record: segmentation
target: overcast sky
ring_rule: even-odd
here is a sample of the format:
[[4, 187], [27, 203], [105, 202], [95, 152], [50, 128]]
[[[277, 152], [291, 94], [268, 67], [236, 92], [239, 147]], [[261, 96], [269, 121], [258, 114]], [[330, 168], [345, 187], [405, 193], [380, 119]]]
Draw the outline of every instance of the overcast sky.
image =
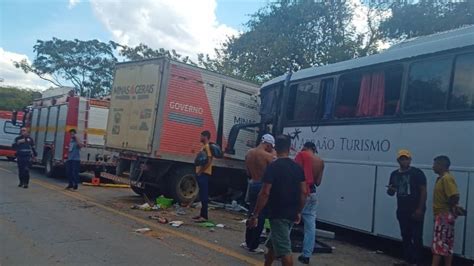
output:
[[31, 74], [27, 75], [12, 66], [12, 61], [27, 58], [31, 61], [34, 57], [33, 46], [38, 39], [49, 40], [53, 37], [65, 39], [79, 39], [83, 40], [94, 39], [105, 41], [113, 40], [123, 44], [132, 45], [144, 43], [154, 48], [176, 49], [180, 53], [187, 55], [194, 56], [198, 53], [210, 53], [230, 35], [236, 34], [243, 29], [243, 24], [249, 19], [249, 15], [266, 5], [267, 0], [121, 0], [117, 1], [101, 0], [0, 0], [0, 76], [3, 80], [2, 84], [21, 86], [42, 89], [49, 87], [50, 83], [43, 81]]

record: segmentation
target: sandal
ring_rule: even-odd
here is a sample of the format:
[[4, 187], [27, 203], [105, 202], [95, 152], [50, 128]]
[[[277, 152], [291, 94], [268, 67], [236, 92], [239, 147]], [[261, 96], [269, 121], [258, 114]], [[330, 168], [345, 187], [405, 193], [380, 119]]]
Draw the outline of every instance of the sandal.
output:
[[194, 222], [197, 223], [203, 223], [208, 222], [208, 220], [202, 217], [199, 217], [197, 220], [196, 218]]

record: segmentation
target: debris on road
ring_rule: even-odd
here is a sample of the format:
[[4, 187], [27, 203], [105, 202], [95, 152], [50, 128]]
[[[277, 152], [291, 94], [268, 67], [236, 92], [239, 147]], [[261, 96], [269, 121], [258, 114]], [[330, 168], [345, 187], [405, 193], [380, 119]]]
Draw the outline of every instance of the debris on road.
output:
[[174, 206], [175, 210], [176, 209], [175, 213], [177, 214], [175, 215], [186, 215], [186, 213], [184, 209], [177, 203]]
[[335, 233], [333, 232], [320, 229], [316, 229], [316, 234], [319, 238], [320, 237], [328, 239], [335, 239]]
[[225, 209], [230, 211], [241, 212], [248, 212], [248, 209], [243, 206], [238, 204], [237, 201], [233, 200], [231, 204], [222, 203], [214, 201], [212, 201], [209, 203], [209, 207], [212, 207], [220, 209]]
[[165, 198], [164, 196], [159, 196], [161, 197], [156, 198], [156, 205], [157, 205], [161, 208], [165, 209], [171, 207], [173, 203], [174, 200], [169, 198]]
[[223, 224], [216, 224], [215, 226], [219, 228], [223, 228], [226, 226]]
[[130, 208], [133, 209], [137, 209], [145, 211], [156, 211], [160, 209], [160, 206], [154, 205], [156, 206], [152, 206], [148, 203], [145, 203], [141, 205], [134, 205]]
[[198, 222], [199, 226], [204, 227], [211, 228], [216, 226], [214, 222], [210, 221], [208, 221], [206, 222], [199, 223]]
[[145, 233], [151, 231], [151, 229], [149, 228], [138, 228], [140, 229], [135, 229], [134, 232], [139, 233]]
[[86, 186], [106, 187], [111, 188], [130, 188], [130, 185], [120, 184], [109, 184], [103, 183], [95, 184], [88, 182], [83, 182], [82, 184]]
[[185, 223], [182, 221], [171, 221], [169, 224], [174, 227], [179, 227]]
[[164, 217], [161, 217], [156, 215], [153, 215], [149, 216], [149, 219], [156, 220], [160, 223], [162, 224], [166, 224], [168, 223], [168, 219]]

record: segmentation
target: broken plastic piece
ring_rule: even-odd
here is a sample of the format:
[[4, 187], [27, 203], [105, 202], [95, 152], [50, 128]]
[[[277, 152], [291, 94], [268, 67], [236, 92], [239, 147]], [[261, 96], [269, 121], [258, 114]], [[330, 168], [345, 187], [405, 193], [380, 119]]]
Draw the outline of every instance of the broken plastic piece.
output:
[[134, 232], [139, 233], [143, 233], [151, 231], [151, 229], [149, 228], [138, 228], [140, 229], [135, 229]]

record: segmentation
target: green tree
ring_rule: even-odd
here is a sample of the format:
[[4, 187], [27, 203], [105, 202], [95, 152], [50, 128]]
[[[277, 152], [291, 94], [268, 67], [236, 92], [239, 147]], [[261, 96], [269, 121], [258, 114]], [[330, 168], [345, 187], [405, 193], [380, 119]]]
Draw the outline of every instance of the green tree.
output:
[[297, 1], [281, 0], [270, 4], [252, 15], [250, 20], [246, 24], [248, 30], [238, 37], [230, 38], [224, 45], [217, 58], [213, 60], [203, 55], [199, 56], [199, 64], [216, 70], [223, 69], [225, 73], [235, 75], [250, 80], [261, 82], [284, 73], [289, 69], [293, 70], [332, 63], [356, 57], [363, 42], [357, 35], [351, 24], [352, 20], [352, 11], [347, 1]]
[[414, 3], [410, 1], [399, 1], [393, 1], [389, 7], [392, 15], [381, 23], [380, 30], [386, 38], [397, 40], [426, 35], [461, 27], [461, 26], [474, 24], [474, 1], [443, 1], [421, 0]]
[[279, 0], [271, 3], [254, 14], [246, 24], [246, 29], [240, 36], [229, 38], [220, 49], [216, 49], [216, 57], [202, 54], [198, 55], [198, 64], [206, 68], [243, 79], [262, 82], [283, 74], [290, 69], [294, 71], [303, 68], [324, 65], [371, 54], [378, 52], [381, 41], [390, 42], [397, 42], [404, 39], [451, 29], [474, 23], [473, 19], [474, 1], [438, 1], [422, 0], [418, 1], [398, 0], [363, 0], [357, 12], [364, 12], [367, 28], [361, 32], [355, 29], [354, 24], [361, 22], [355, 19], [354, 1], [343, 0], [314, 1], [310, 0]]
[[41, 97], [41, 93], [37, 91], [31, 89], [27, 89], [10, 86], [0, 86], [0, 110], [5, 110], [9, 111], [14, 110], [20, 110], [27, 106], [31, 104], [33, 100]]
[[14, 62], [15, 66], [22, 69], [26, 73], [31, 72], [57, 86], [64, 86], [67, 81], [73, 85], [78, 93], [83, 96], [89, 95], [93, 97], [107, 94], [112, 86], [113, 72], [114, 67], [117, 60], [114, 55], [115, 43], [106, 43], [95, 40], [84, 41], [78, 40], [62, 40], [54, 37], [52, 40], [46, 41], [38, 40], [34, 48], [36, 56], [31, 64], [25, 60], [18, 62]]
[[113, 44], [119, 49], [119, 55], [124, 57], [128, 60], [133, 61], [153, 58], [162, 57], [166, 57], [181, 62], [196, 65], [192, 60], [190, 60], [189, 56], [184, 56], [178, 53], [173, 49], [171, 51], [163, 48], [155, 49], [151, 48], [145, 44], [141, 43], [138, 46], [132, 47], [127, 46], [116, 43]]

